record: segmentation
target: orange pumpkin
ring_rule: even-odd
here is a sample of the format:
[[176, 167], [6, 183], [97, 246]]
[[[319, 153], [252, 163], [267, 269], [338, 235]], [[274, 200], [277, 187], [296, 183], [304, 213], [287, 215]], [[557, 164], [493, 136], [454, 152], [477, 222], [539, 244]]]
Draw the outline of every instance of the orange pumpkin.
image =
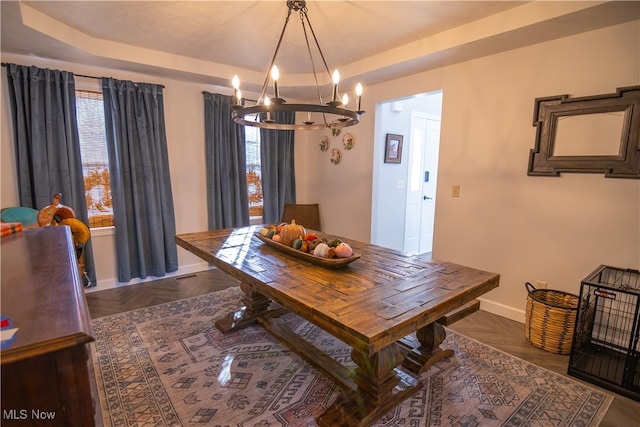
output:
[[281, 237], [281, 243], [287, 246], [291, 246], [294, 241], [299, 238], [304, 239], [306, 231], [304, 227], [295, 223], [295, 220], [292, 220], [291, 223], [283, 226], [280, 233]]

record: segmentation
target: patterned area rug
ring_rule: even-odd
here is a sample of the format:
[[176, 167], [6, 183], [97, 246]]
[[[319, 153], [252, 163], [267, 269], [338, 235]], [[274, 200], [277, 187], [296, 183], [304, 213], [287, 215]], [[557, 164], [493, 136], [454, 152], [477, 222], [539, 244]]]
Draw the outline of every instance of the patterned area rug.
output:
[[[97, 319], [93, 323], [96, 339], [92, 351], [105, 426], [241, 426], [262, 427], [285, 426], [316, 426], [314, 419], [334, 401], [341, 391], [338, 386], [258, 326], [222, 336], [212, 322], [237, 307], [241, 296], [240, 288], [230, 288], [215, 293]], [[458, 334], [449, 329], [443, 348], [453, 348], [455, 355], [434, 365], [422, 377], [425, 387], [376, 422], [377, 426], [597, 426], [613, 399], [609, 395]], [[283, 317], [288, 326], [342, 363], [352, 366], [349, 347], [291, 313]]]

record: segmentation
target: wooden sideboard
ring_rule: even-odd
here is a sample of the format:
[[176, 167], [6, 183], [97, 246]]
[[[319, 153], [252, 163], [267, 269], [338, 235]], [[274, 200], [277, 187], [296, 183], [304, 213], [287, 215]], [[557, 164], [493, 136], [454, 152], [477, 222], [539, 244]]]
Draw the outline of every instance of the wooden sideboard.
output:
[[94, 404], [95, 380], [90, 355], [89, 343], [93, 340], [91, 323], [70, 230], [65, 226], [26, 229], [16, 234], [1, 237], [1, 314], [11, 320], [12, 326], [19, 329], [15, 339], [7, 348], [0, 350], [2, 403], [0, 424], [4, 426], [17, 425], [76, 426], [83, 427], [101, 424], [99, 402]]

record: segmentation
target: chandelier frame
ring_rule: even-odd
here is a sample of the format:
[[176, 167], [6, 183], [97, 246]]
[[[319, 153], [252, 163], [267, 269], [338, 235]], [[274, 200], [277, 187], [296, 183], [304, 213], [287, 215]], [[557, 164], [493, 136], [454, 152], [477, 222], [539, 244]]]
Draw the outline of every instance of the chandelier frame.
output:
[[[331, 76], [330, 72], [316, 36], [308, 17], [306, 4], [305, 0], [287, 0], [288, 12], [274, 53], [268, 70], [256, 105], [245, 107], [244, 102], [240, 97], [238, 88], [234, 86], [234, 103], [231, 107], [233, 121], [241, 125], [267, 129], [286, 130], [308, 130], [337, 129], [357, 125], [365, 111], [360, 110], [360, 93], [357, 94], [358, 111], [345, 108], [342, 102], [337, 99], [337, 83], [334, 79], [333, 98], [328, 102], [323, 102], [305, 22], [309, 27], [312, 36], [327, 73]], [[318, 104], [287, 104], [285, 99], [279, 96], [277, 86], [277, 76], [274, 82], [274, 97], [266, 100], [266, 93], [270, 79], [269, 70], [273, 69], [290, 17], [293, 11], [299, 12], [307, 49], [311, 63], [318, 99]], [[301, 123], [277, 123], [277, 117], [279, 112], [307, 113], [307, 119]], [[322, 121], [317, 123], [311, 120], [311, 113], [321, 113]]]

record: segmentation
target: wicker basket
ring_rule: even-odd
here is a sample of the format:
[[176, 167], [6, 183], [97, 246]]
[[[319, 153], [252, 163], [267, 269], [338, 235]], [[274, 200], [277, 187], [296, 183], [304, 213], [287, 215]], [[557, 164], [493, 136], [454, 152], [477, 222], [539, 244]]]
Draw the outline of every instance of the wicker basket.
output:
[[527, 282], [525, 286], [528, 292], [525, 321], [525, 336], [534, 346], [553, 353], [562, 354], [570, 354], [579, 299], [576, 295], [561, 291], [544, 289], [536, 289], [532, 284]]

